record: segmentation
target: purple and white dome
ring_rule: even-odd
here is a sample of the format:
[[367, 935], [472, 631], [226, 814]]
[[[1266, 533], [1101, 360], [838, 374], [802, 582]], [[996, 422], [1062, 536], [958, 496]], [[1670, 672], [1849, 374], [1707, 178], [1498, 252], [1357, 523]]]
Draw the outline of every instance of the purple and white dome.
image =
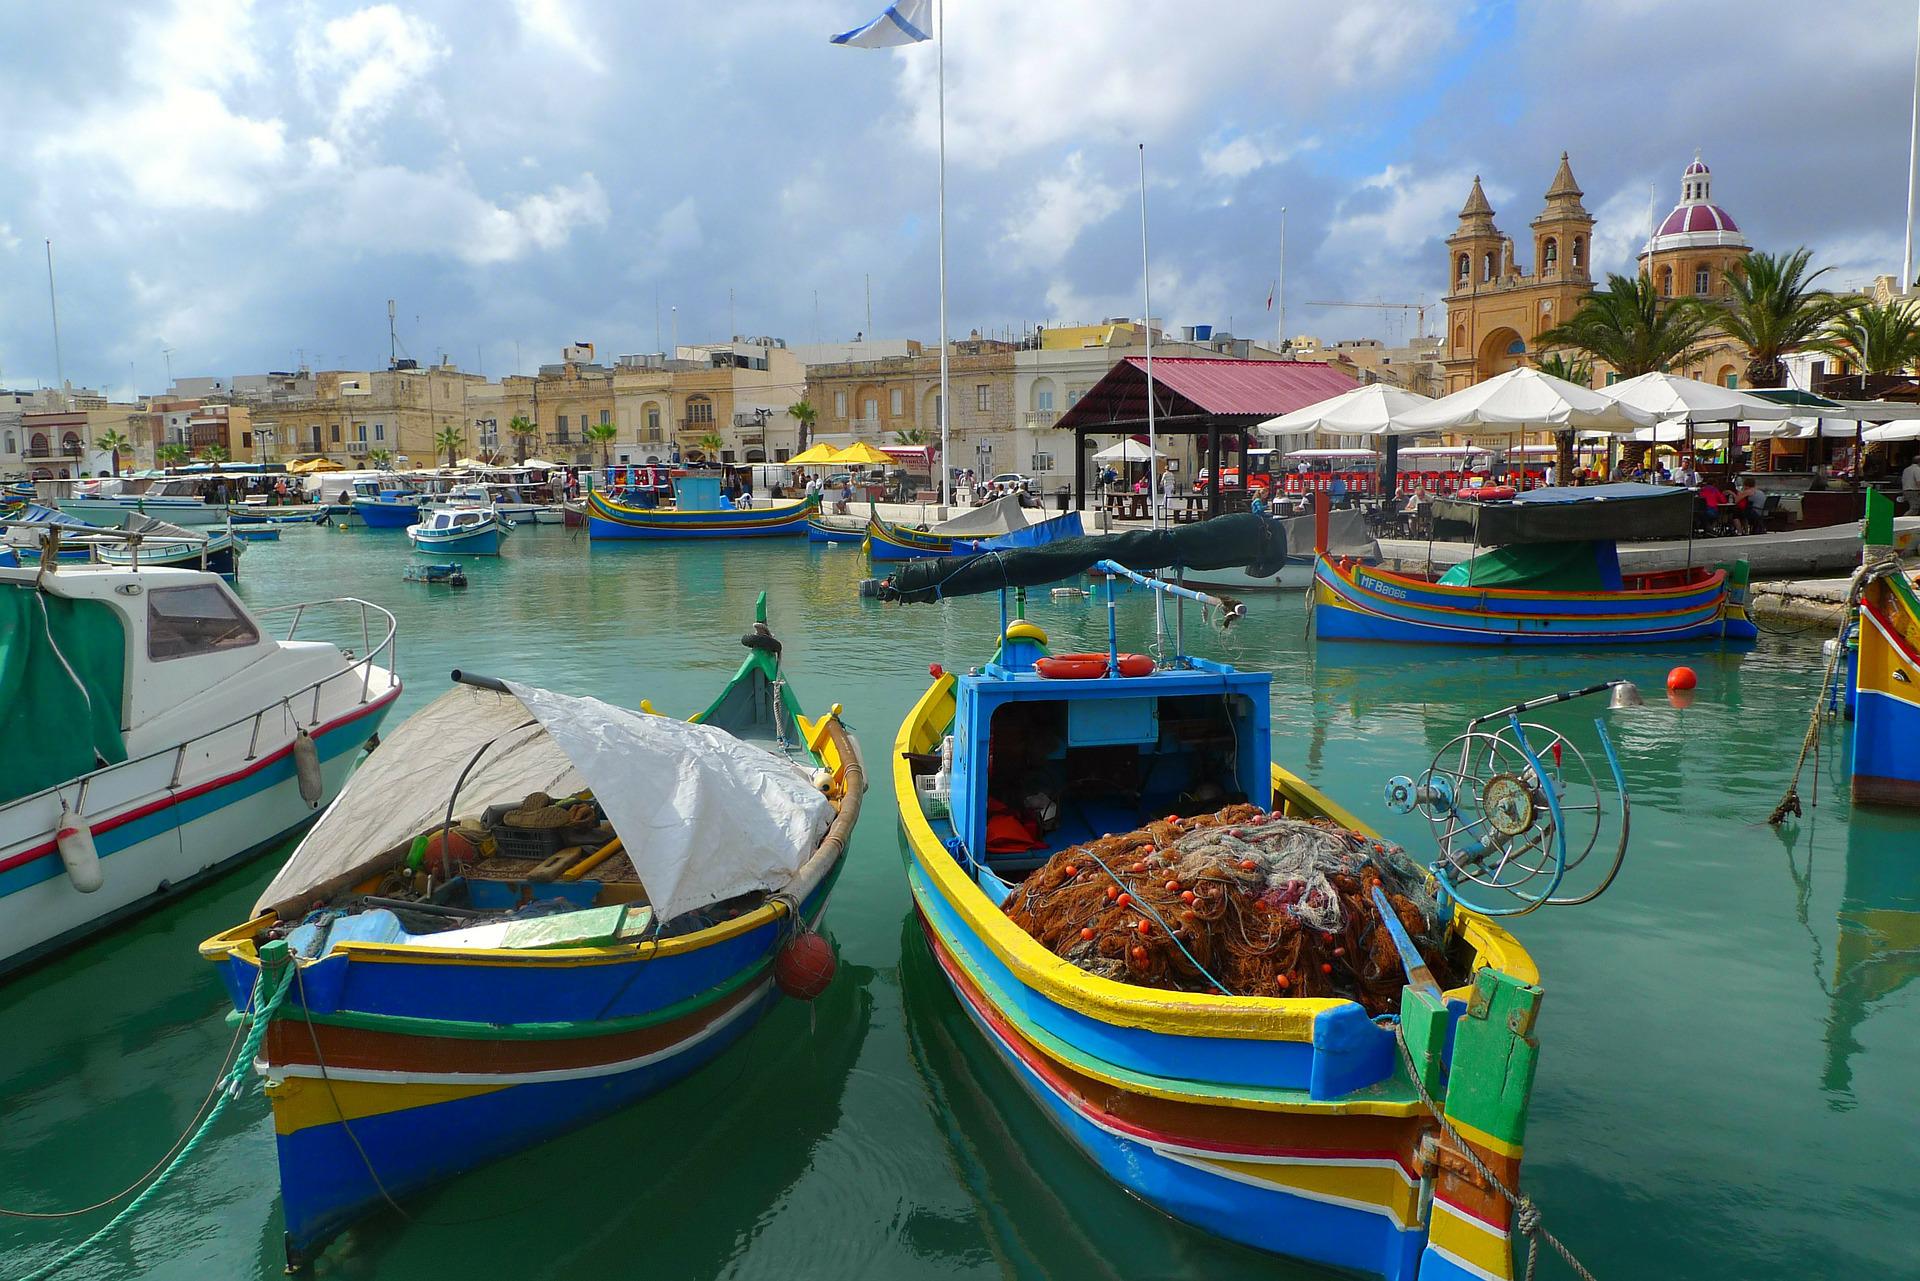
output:
[[1661, 251], [1708, 247], [1749, 247], [1737, 224], [1726, 211], [1711, 201], [1711, 173], [1697, 155], [1683, 173], [1681, 199], [1660, 224], [1641, 255], [1642, 259]]

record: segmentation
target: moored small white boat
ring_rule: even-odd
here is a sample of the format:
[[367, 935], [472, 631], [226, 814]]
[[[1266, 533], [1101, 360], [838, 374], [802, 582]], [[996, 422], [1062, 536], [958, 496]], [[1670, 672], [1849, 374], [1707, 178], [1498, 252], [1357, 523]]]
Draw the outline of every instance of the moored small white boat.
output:
[[[353, 598], [248, 612], [216, 575], [193, 569], [86, 567], [0, 569], [0, 971], [9, 970], [151, 905], [229, 864], [269, 849], [310, 821], [331, 800], [401, 689], [390, 667], [395, 624], [387, 611]], [[303, 622], [352, 634], [352, 648], [301, 636]]]
[[408, 526], [406, 532], [416, 551], [438, 554], [499, 555], [508, 524], [492, 507], [461, 506], [434, 508], [424, 511], [419, 523]]

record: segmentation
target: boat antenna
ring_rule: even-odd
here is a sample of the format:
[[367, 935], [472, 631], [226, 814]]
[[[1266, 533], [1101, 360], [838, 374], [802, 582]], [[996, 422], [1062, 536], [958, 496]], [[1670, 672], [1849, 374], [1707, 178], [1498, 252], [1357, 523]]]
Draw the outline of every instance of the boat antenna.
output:
[[[1157, 466], [1157, 429], [1152, 366], [1152, 342], [1153, 334], [1150, 293], [1150, 268], [1147, 207], [1147, 184], [1143, 141], [1138, 146], [1139, 165], [1142, 254], [1143, 328], [1145, 338], [1145, 375], [1147, 400], [1149, 496], [1152, 527], [1157, 530], [1161, 527], [1160, 475]], [[1165, 629], [1162, 596], [1154, 596], [1156, 658], [1163, 655]]]

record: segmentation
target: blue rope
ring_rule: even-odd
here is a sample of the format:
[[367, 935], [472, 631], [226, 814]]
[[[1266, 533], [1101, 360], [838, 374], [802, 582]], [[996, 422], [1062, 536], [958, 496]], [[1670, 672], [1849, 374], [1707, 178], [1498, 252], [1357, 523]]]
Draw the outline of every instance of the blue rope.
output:
[[123, 1210], [102, 1227], [51, 1262], [28, 1274], [22, 1281], [43, 1281], [66, 1268], [132, 1218], [191, 1156], [214, 1127], [230, 1102], [237, 1097], [273, 1018], [292, 986], [279, 973], [288, 963], [284, 953], [276, 964], [263, 958], [262, 973], [256, 981], [256, 989], [271, 976], [275, 985], [263, 1005], [251, 1013], [252, 1024], [210, 1112], [178, 1154]]
[[[1238, 995], [1227, 987], [1199, 962], [1163, 918], [1142, 900], [1133, 897], [1128, 906], [1138, 908], [1144, 915], [1152, 919], [1180, 949], [1197, 970], [1224, 995], [1233, 996]], [[1124, 891], [1130, 891], [1128, 887], [1090, 847], [1085, 847], [1085, 853]]]

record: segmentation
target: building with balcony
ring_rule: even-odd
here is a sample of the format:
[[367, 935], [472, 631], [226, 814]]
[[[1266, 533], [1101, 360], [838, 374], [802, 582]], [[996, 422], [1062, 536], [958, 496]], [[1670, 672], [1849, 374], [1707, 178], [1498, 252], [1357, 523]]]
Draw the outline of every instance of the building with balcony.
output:
[[422, 369], [400, 361], [401, 367], [371, 371], [323, 371], [286, 378], [283, 390], [249, 402], [247, 428], [236, 440], [235, 457], [281, 462], [320, 456], [346, 467], [364, 467], [382, 456], [395, 465], [430, 466], [437, 457], [444, 462], [446, 450], [435, 443], [440, 433], [450, 430], [458, 436], [457, 456], [475, 449], [473, 425], [467, 403], [470, 391], [485, 384], [483, 379], [448, 363]]
[[622, 357], [614, 373], [615, 421], [619, 429], [612, 453], [615, 463], [667, 462], [700, 458], [732, 464], [781, 462], [799, 450], [799, 425], [787, 409], [805, 394], [805, 369], [796, 353], [777, 338], [749, 337], [722, 343], [682, 345], [673, 353]]

